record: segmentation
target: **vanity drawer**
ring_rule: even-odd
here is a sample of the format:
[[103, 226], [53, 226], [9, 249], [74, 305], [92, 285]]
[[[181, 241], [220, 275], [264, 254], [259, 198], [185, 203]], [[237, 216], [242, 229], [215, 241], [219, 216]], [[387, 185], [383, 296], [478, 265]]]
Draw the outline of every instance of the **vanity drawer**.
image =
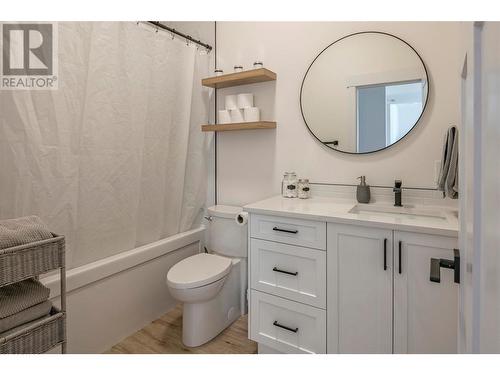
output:
[[326, 222], [314, 221], [290, 218], [274, 216], [258, 215], [252, 214], [250, 222], [251, 237], [285, 243], [295, 245], [309, 247], [324, 250], [326, 250]]
[[307, 248], [256, 239], [251, 239], [251, 254], [250, 258], [251, 282], [251, 288], [303, 303], [309, 304], [321, 308], [326, 308], [326, 252]]
[[255, 341], [268, 346], [281, 352], [290, 353], [326, 353], [326, 314], [325, 310], [316, 308], [253, 290], [252, 289], [251, 294], [250, 329], [250, 338]]

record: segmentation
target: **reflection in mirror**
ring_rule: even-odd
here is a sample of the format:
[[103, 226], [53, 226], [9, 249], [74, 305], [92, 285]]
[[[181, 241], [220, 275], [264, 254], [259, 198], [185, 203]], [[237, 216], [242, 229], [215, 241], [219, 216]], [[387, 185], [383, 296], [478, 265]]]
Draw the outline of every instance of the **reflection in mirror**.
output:
[[317, 139], [331, 148], [348, 153], [368, 153], [383, 149], [395, 143], [405, 136], [415, 126], [425, 109], [428, 93], [428, 81], [426, 69], [418, 54], [407, 43], [389, 34], [374, 32], [366, 32], [350, 35], [332, 44], [320, 53], [310, 66], [303, 81], [301, 92], [301, 107], [304, 119], [309, 129]]

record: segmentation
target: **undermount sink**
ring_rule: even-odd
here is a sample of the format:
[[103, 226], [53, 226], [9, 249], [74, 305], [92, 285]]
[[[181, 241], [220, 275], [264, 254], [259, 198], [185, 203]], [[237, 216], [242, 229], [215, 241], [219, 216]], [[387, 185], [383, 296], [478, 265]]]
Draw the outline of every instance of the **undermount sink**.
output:
[[364, 204], [357, 204], [348, 212], [355, 214], [367, 214], [381, 216], [388, 216], [397, 218], [400, 217], [404, 217], [410, 219], [415, 219], [420, 218], [446, 221], [447, 219], [446, 213], [440, 210], [436, 210], [421, 208], [415, 208], [415, 206], [409, 205], [404, 205], [403, 207], [399, 207], [386, 205]]

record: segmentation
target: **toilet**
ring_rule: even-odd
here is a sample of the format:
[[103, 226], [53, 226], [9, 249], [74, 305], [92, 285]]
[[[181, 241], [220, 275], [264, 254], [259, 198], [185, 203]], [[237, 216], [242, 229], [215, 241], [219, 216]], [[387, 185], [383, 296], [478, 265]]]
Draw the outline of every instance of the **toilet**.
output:
[[182, 334], [184, 346], [192, 347], [199, 346], [211, 340], [247, 311], [246, 297], [247, 281], [247, 229], [246, 220], [240, 216], [243, 208], [234, 206], [216, 205], [207, 209], [208, 215], [208, 247], [209, 253], [200, 253], [181, 260], [170, 269], [167, 275], [166, 282], [171, 295], [177, 300], [183, 303], [183, 323]]

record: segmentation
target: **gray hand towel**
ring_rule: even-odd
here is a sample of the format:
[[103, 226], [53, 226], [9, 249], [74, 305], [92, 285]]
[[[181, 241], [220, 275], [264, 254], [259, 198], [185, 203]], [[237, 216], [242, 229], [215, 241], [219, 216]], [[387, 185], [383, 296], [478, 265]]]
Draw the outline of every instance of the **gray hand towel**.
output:
[[458, 132], [456, 127], [450, 127], [447, 132], [444, 141], [440, 172], [438, 182], [438, 190], [443, 192], [443, 196], [453, 199], [458, 199]]
[[9, 316], [5, 318], [0, 319], [0, 333], [4, 332], [13, 328], [18, 327], [24, 324], [43, 317], [48, 315], [52, 307], [52, 303], [50, 301], [46, 301], [36, 305]]
[[15, 219], [1, 220], [0, 223], [0, 250], [16, 246], [51, 238], [53, 237], [50, 231], [38, 216], [28, 216]]
[[0, 318], [4, 318], [43, 302], [49, 298], [50, 290], [38, 281], [34, 279], [30, 279], [5, 286], [0, 289]]

